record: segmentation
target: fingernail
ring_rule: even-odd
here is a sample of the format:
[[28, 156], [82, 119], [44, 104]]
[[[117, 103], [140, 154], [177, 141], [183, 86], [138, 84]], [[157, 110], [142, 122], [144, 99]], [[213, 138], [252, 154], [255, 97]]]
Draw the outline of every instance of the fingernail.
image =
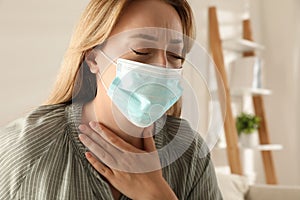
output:
[[86, 128], [85, 125], [79, 125], [78, 129], [79, 127], [79, 130], [83, 131], [87, 129]]
[[88, 124], [92, 127], [95, 128], [97, 126], [96, 122], [92, 121]]
[[87, 158], [91, 158], [92, 157], [91, 153], [87, 152], [85, 154]]
[[79, 136], [78, 136], [80, 140], [84, 140], [85, 139], [85, 135], [83, 134], [79, 134]]

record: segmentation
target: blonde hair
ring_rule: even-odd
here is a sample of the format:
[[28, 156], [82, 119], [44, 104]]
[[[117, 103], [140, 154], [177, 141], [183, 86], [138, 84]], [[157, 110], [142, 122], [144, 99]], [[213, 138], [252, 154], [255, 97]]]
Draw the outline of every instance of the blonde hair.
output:
[[[75, 99], [86, 102], [90, 101], [95, 98], [97, 91], [97, 83], [95, 74], [91, 73], [84, 60], [84, 58], [87, 52], [96, 46], [104, 42], [109, 36], [112, 30], [116, 24], [124, 9], [132, 0], [91, 0], [83, 13], [71, 39], [69, 47], [65, 55], [63, 62], [52, 91], [48, 99], [45, 104], [49, 105], [54, 104], [65, 103], [69, 104]], [[184, 34], [193, 39], [195, 38], [195, 32], [194, 21], [192, 11], [187, 1], [185, 0], [160, 0], [174, 7], [181, 19]], [[181, 110], [181, 99], [168, 111], [168, 114], [179, 117]], [[190, 50], [190, 45], [186, 43], [185, 48]]]

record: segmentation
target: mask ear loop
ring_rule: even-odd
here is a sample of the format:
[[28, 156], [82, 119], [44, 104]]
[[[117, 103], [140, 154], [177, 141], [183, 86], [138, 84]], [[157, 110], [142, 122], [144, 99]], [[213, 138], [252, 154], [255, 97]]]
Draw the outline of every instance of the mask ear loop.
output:
[[[108, 89], [105, 84], [101, 74], [100, 69], [99, 72], [97, 74], [100, 80], [106, 91], [108, 91]], [[115, 64], [116, 65], [118, 64], [101, 50], [99, 50], [102, 55], [108, 60]]]

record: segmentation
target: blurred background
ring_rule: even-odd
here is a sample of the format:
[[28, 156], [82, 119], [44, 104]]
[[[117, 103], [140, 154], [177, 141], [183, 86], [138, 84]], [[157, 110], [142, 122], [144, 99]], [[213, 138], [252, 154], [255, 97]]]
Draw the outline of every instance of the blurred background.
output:
[[[300, 1], [295, 0], [189, 0], [193, 8], [197, 24], [197, 41], [208, 49], [208, 7], [213, 5], [217, 7], [220, 24], [221, 37], [225, 39], [242, 37], [242, 20], [250, 17], [255, 41], [263, 45], [265, 49], [257, 54], [264, 60], [263, 77], [264, 86], [272, 91], [272, 95], [264, 97], [269, 130], [272, 143], [283, 145], [283, 150], [273, 152], [274, 161], [279, 183], [285, 185], [300, 185], [300, 130], [300, 76]], [[15, 119], [22, 116], [34, 107], [41, 104], [47, 97], [56, 78], [64, 53], [67, 48], [74, 27], [88, 1], [84, 0], [77, 1], [71, 0], [46, 0], [42, 1], [34, 0], [23, 1], [19, 0], [0, 0], [0, 54], [1, 62], [0, 85], [1, 97], [0, 112], [0, 125], [2, 126]], [[252, 160], [255, 165], [256, 183], [265, 183], [264, 175], [260, 153], [255, 151]], [[214, 153], [213, 158], [216, 166], [226, 166], [226, 155], [221, 148]], [[229, 51], [224, 51], [226, 68], [233, 59], [237, 56]], [[246, 103], [245, 107], [251, 107], [251, 102]]]

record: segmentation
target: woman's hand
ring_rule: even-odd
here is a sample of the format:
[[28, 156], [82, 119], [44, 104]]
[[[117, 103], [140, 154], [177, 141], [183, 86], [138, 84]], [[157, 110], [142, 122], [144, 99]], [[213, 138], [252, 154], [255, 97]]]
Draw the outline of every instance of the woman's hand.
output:
[[91, 122], [89, 127], [80, 124], [79, 128], [83, 134], [78, 135], [81, 141], [91, 152], [86, 152], [86, 158], [98, 172], [104, 176], [114, 187], [131, 199], [143, 200], [158, 199], [178, 199], [163, 177], [158, 155], [156, 149], [154, 141], [152, 137], [152, 127], [145, 128], [143, 134], [144, 150], [139, 149], [126, 142], [108, 129], [95, 122]]

